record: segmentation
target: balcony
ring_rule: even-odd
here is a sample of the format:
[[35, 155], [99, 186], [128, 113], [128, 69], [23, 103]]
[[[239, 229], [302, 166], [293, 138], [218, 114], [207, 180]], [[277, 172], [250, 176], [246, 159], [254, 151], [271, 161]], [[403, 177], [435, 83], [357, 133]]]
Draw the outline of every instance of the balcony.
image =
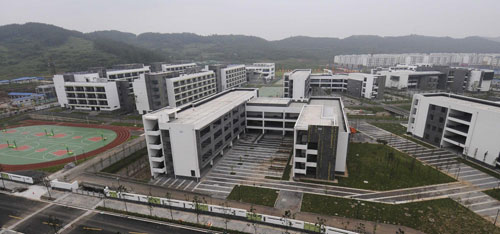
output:
[[152, 171], [155, 173], [166, 173], [166, 168], [164, 167], [162, 168], [152, 168]]
[[155, 130], [157, 131], [153, 130], [146, 130], [146, 134], [152, 136], [159, 136], [160, 134], [160, 130]]
[[148, 144], [148, 147], [151, 149], [157, 150], [161, 150], [162, 148], [162, 147], [161, 143], [155, 144], [150, 144], [152, 143]]
[[162, 156], [160, 157], [150, 157], [151, 161], [156, 162], [164, 162], [165, 158]]

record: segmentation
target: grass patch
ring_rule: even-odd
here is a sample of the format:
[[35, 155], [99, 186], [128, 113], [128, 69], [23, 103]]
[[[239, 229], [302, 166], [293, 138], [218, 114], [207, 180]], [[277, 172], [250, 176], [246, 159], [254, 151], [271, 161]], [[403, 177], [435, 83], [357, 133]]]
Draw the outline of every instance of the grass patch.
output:
[[369, 202], [311, 194], [304, 194], [302, 204], [301, 211], [326, 215], [346, 217], [397, 225], [403, 225], [409, 227], [428, 233], [500, 233], [500, 229], [488, 221], [449, 198], [395, 205]]
[[276, 190], [264, 188], [255, 187], [240, 185], [236, 185], [233, 189], [227, 198], [228, 200], [232, 200], [244, 202], [259, 205], [274, 207], [275, 202], [278, 196], [278, 191]]
[[282, 180], [282, 178], [280, 177], [269, 176], [265, 176], [266, 179], [278, 180]]
[[349, 151], [347, 159], [347, 166], [350, 177], [338, 177], [338, 186], [375, 190], [389, 190], [437, 184], [454, 182], [454, 179], [429, 166], [421, 164], [418, 160], [388, 146], [379, 144], [357, 143], [349, 143]]
[[414, 138], [407, 135], [405, 135], [407, 130], [405, 127], [400, 124], [394, 123], [369, 123], [375, 126], [400, 136], [423, 146], [430, 149], [435, 148], [435, 147], [431, 145], [420, 140]]
[[462, 158], [456, 158], [456, 160], [463, 163], [476, 169], [492, 176], [496, 178], [500, 179], [500, 174], [493, 171], [480, 165], [469, 160], [466, 160]]
[[497, 189], [492, 189], [484, 191], [482, 191], [491, 197], [495, 199], [500, 201], [500, 189], [496, 188]]
[[127, 166], [135, 162], [145, 155], [147, 154], [147, 148], [144, 148], [140, 150], [121, 160], [120, 160], [113, 164], [103, 169], [102, 172], [111, 173], [113, 174], [116, 173]]
[[135, 135], [131, 135], [128, 140], [129, 141], [133, 140], [137, 138], [139, 138], [139, 136]]

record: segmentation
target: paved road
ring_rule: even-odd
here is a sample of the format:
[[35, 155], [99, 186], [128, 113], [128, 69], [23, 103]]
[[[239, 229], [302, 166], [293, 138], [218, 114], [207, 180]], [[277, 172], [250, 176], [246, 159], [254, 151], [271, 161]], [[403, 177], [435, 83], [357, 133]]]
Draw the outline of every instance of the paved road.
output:
[[86, 217], [80, 221], [74, 224], [74, 228], [65, 233], [71, 234], [88, 233], [110, 234], [123, 233], [139, 233], [143, 234], [168, 233], [188, 234], [203, 233], [207, 233], [194, 230], [188, 230], [180, 228], [168, 226], [162, 224], [149, 222], [140, 220], [129, 219], [125, 217], [103, 214], [93, 214]]
[[44, 203], [31, 200], [20, 197], [9, 196], [5, 194], [0, 193], [0, 227], [7, 227], [15, 223], [24, 217], [38, 209], [42, 208], [45, 204]]
[[[130, 218], [106, 214], [98, 213], [84, 209], [68, 207], [63, 205], [31, 200], [24, 198], [0, 193], [0, 221], [3, 228], [10, 228], [15, 231], [27, 234], [52, 234], [56, 229], [61, 230], [66, 227], [61, 233], [128, 233], [135, 234], [142, 233], [146, 234], [155, 233], [178, 233], [182, 234], [195, 233], [207, 233], [202, 229], [194, 228], [178, 225], [171, 225], [160, 222], [137, 220], [137, 218]], [[75, 200], [79, 197], [73, 197]]]
[[25, 220], [14, 229], [16, 231], [28, 234], [32, 233], [35, 234], [50, 234], [54, 233], [54, 225], [57, 230], [63, 227], [70, 222], [75, 219], [82, 215], [85, 211], [83, 210], [67, 207], [55, 205], [51, 205], [51, 206], [47, 208], [33, 216]]

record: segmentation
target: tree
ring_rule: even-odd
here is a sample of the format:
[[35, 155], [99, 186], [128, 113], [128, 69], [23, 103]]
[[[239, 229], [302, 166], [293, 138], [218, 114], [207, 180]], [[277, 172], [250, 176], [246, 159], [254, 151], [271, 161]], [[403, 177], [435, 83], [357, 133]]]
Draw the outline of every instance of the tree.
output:
[[225, 232], [223, 233], [229, 233], [228, 224], [231, 218], [231, 217], [235, 215], [235, 211], [230, 211], [232, 210], [228, 207], [227, 202], [225, 202], [221, 204], [224, 210], [224, 216]]
[[205, 205], [206, 204], [201, 204], [203, 203], [201, 202], [206, 203], [206, 201], [204, 197], [203, 196], [201, 200], [196, 194], [193, 198], [192, 202], [194, 203], [197, 222], [199, 225], [199, 215], [200, 215], [202, 210]]
[[153, 216], [153, 199], [154, 199], [152, 195], [151, 190], [150, 190], [147, 198], [148, 200], [147, 205], [148, 203], [148, 208], [150, 212], [150, 216]]
[[325, 233], [326, 231], [325, 224], [326, 220], [322, 218], [318, 217], [317, 216], [317, 220], [314, 225], [315, 225], [316, 229], [318, 233]]
[[1, 164], [0, 167], [0, 178], [2, 182], [2, 188], [5, 189], [6, 189], [5, 183], [3, 175], [3, 173], [1, 173], [3, 170], [3, 168]]
[[43, 183], [47, 190], [48, 196], [49, 194], [49, 199], [52, 200], [52, 197], [50, 191], [50, 180], [46, 175], [42, 180]]
[[256, 209], [254, 207], [252, 203], [251, 206], [249, 210], [249, 214], [251, 218], [250, 219], [251, 224], [254, 229], [254, 234], [258, 233], [257, 232], [258, 225], [257, 221], [261, 221], [256, 219], [258, 219], [258, 215], [255, 213]]
[[295, 214], [293, 214], [290, 210], [286, 210], [282, 217], [283, 222], [284, 220], [285, 228], [285, 234], [290, 234], [289, 229], [292, 225], [292, 222], [291, 224], [290, 219], [294, 219], [295, 218]]
[[168, 192], [166, 192], [165, 197], [166, 199], [167, 197], [169, 210], [170, 212], [171, 220], [175, 219], [173, 217], [173, 212], [172, 208], [171, 201], [172, 198], [170, 193]]
[[120, 197], [124, 202], [125, 210], [127, 213], [128, 211], [126, 199], [121, 198], [121, 193], [123, 192], [127, 192], [127, 190], [123, 185], [119, 185], [117, 189], [118, 193], [119, 191]]

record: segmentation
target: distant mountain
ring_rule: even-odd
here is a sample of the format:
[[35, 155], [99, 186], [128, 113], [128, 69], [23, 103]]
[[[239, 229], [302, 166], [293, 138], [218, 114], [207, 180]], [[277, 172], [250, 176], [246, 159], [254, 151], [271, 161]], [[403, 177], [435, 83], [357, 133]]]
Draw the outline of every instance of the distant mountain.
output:
[[99, 66], [109, 66], [118, 63], [127, 63], [142, 62], [146, 63], [154, 61], [162, 60], [166, 57], [148, 50], [124, 43], [102, 38], [91, 38], [81, 32], [68, 30], [51, 25], [36, 23], [28, 23], [22, 25], [14, 24], [10, 25], [0, 26], [0, 79], [13, 78], [20, 76], [46, 76], [61, 72], [86, 70], [88, 67]]
[[500, 42], [500, 37], [483, 37], [486, 39], [497, 42]]
[[394, 53], [417, 52], [421, 53], [440, 52], [457, 52], [500, 53], [500, 43], [490, 38], [470, 37], [457, 39], [448, 37], [433, 37], [414, 35], [395, 37], [385, 37], [366, 35], [353, 36], [342, 39], [332, 38], [297, 36], [275, 41], [269, 41], [258, 37], [238, 35], [218, 35], [202, 36], [191, 33], [145, 33], [137, 35], [118, 31], [98, 31], [90, 33], [83, 33], [45, 24], [35, 23], [0, 26], [0, 78], [28, 75], [47, 75], [58, 72], [83, 70], [92, 66], [108, 66], [119, 63], [149, 63], [155, 61], [215, 61], [233, 63], [243, 63], [261, 61], [274, 61], [281, 67], [316, 67], [330, 63], [335, 55], [344, 54]]
[[334, 55], [347, 54], [392, 53], [410, 53], [453, 52], [466, 53], [470, 52], [487, 53], [500, 52], [500, 43], [492, 40], [479, 37], [469, 37], [457, 39], [448, 37], [434, 37], [414, 35], [395, 37], [384, 37], [368, 35], [353, 36], [342, 39], [334, 38], [324, 38], [300, 36], [273, 41], [268, 41], [259, 37], [236, 35], [222, 35], [202, 36], [190, 33], [145, 33], [137, 35], [115, 31], [99, 31], [88, 34], [94, 37], [120, 41], [141, 47], [164, 52], [172, 59], [186, 59], [203, 60], [208, 59], [245, 61], [255, 59], [272, 60], [297, 59], [314, 60], [323, 62], [331, 60]]

